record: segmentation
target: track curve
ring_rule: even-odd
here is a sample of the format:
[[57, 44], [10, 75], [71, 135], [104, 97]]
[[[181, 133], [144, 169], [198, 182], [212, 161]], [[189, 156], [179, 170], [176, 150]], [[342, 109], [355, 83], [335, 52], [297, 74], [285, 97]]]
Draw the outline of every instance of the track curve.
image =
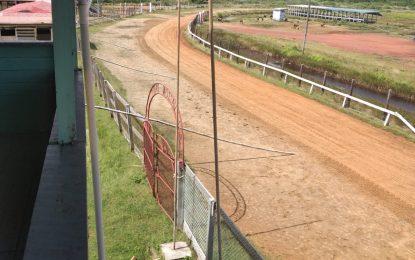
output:
[[[217, 89], [220, 100], [223, 104], [229, 103], [238, 107], [261, 120], [272, 128], [277, 129], [316, 153], [323, 156], [337, 165], [338, 171], [344, 173], [365, 188], [378, 195], [403, 206], [406, 213], [413, 216], [415, 207], [415, 159], [415, 144], [403, 138], [372, 126], [345, 114], [282, 88], [273, 85], [250, 76], [238, 70], [220, 62], [216, 62], [217, 82]], [[173, 65], [176, 63], [176, 26], [177, 20], [171, 19], [152, 28], [145, 36], [146, 44], [165, 61]], [[187, 77], [198, 83], [199, 87], [208, 91], [210, 87], [210, 65], [208, 56], [190, 46], [186, 39], [182, 39], [182, 73]], [[193, 17], [189, 16], [182, 19], [184, 28]]]

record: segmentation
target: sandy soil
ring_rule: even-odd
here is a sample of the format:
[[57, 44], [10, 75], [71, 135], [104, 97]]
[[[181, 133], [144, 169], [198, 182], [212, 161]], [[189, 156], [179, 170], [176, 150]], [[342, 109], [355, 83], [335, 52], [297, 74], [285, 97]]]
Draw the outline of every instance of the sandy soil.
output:
[[[407, 59], [411, 59], [415, 58], [415, 41], [396, 37], [373, 33], [357, 33], [343, 30], [341, 31], [335, 30], [331, 27], [325, 28], [320, 28], [312, 27], [307, 39], [310, 41], [325, 44], [329, 46], [349, 51], [381, 55], [389, 56]], [[296, 30], [291, 27], [286, 26], [275, 28], [262, 28], [232, 23], [217, 23], [216, 27], [237, 33], [241, 33], [253, 35], [263, 35], [290, 40], [301, 41], [304, 39], [304, 34], [303, 30]]]
[[[324, 258], [415, 258], [415, 228], [408, 220], [415, 211], [409, 205], [415, 205], [414, 189], [415, 183], [415, 164], [411, 157], [415, 152], [415, 145], [401, 138], [372, 127], [350, 117], [280, 88], [273, 86], [244, 74], [218, 62], [219, 128], [221, 137], [270, 148], [294, 151], [296, 156], [285, 157], [221, 143], [220, 150], [223, 198], [224, 207], [245, 234], [271, 259], [278, 257], [319, 259]], [[174, 77], [176, 30], [175, 21], [164, 17], [159, 19], [128, 19], [110, 27], [92, 38], [98, 45], [97, 55], [125, 65]], [[182, 66], [184, 78], [181, 84], [181, 108], [185, 126], [205, 132], [211, 132], [211, 102], [209, 92], [209, 65], [207, 56], [193, 49], [183, 39], [182, 56]], [[127, 90], [127, 98], [137, 110], [143, 112], [149, 88], [156, 82], [163, 82], [174, 89], [174, 80], [130, 71], [111, 65], [107, 65], [116, 76], [120, 78]], [[198, 136], [186, 134], [186, 158], [213, 194], [212, 179], [209, 174], [212, 167], [212, 141]], [[172, 121], [172, 115], [165, 101], [156, 99], [151, 115]], [[241, 160], [253, 157], [267, 157], [261, 159]]]

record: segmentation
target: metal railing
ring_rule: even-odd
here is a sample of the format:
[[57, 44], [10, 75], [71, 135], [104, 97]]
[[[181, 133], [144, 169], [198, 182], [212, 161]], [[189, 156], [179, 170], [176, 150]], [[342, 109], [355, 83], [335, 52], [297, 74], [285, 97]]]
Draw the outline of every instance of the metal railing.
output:
[[[344, 98], [343, 107], [345, 107], [344, 104], [351, 100], [366, 106], [382, 112], [386, 115], [383, 121], [383, 126], [388, 126], [391, 118], [391, 116], [395, 116], [415, 134], [415, 127], [406, 119], [399, 113], [372, 103], [342, 92], [309, 80], [285, 70], [271, 66], [267, 64], [247, 58], [238, 54], [216, 45], [214, 47], [218, 52], [219, 58], [224, 53], [228, 54], [230, 60], [237, 58], [245, 62], [245, 64], [254, 64], [263, 68], [263, 75], [265, 75], [267, 69], [280, 73], [284, 76], [284, 81], [286, 84], [289, 77], [310, 85], [309, 94], [311, 95], [316, 87], [326, 91]], [[206, 40], [198, 36], [194, 33], [192, 29], [196, 24], [204, 21], [207, 12], [200, 12], [189, 24], [187, 29], [190, 36], [194, 39], [196, 39], [200, 42], [205, 46], [210, 46], [210, 43]]]

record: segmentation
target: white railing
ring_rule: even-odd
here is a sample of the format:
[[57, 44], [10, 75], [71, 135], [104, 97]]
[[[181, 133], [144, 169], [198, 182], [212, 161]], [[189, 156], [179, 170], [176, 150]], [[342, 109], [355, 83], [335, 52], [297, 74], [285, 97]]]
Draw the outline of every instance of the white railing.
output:
[[[343, 107], [345, 107], [346, 100], [352, 100], [356, 102], [382, 112], [386, 114], [385, 120], [383, 122], [383, 126], [388, 126], [390, 121], [391, 116], [395, 116], [400, 120], [415, 134], [415, 129], [413, 125], [401, 115], [398, 112], [382, 107], [361, 99], [320, 84], [307, 79], [282, 69], [277, 68], [264, 63], [259, 62], [245, 57], [235, 53], [214, 44], [214, 48], [218, 50], [219, 57], [221, 57], [222, 53], [227, 53], [231, 61], [234, 58], [238, 58], [248, 64], [248, 63], [257, 65], [263, 68], [263, 74], [264, 76], [267, 69], [281, 73], [284, 77], [284, 82], [286, 83], [289, 77], [296, 79], [302, 82], [310, 85], [310, 89], [309, 94], [313, 94], [314, 88], [319, 88], [340, 96], [344, 98]], [[191, 37], [198, 40], [204, 45], [210, 46], [210, 43], [204, 39], [198, 36], [192, 32], [192, 26], [203, 21], [205, 16], [206, 16], [206, 12], [200, 12], [192, 21], [188, 26], [188, 32]]]

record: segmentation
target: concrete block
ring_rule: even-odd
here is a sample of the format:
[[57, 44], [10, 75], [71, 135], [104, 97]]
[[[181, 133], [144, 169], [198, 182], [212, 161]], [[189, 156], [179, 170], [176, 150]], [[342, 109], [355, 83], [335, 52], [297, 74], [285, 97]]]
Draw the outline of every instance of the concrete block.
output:
[[161, 249], [164, 259], [167, 260], [183, 259], [187, 257], [191, 257], [192, 255], [190, 247], [188, 246], [186, 242], [183, 242], [179, 241], [181, 242], [176, 242], [176, 248], [174, 251], [173, 246], [173, 242], [164, 244], [161, 245]]

